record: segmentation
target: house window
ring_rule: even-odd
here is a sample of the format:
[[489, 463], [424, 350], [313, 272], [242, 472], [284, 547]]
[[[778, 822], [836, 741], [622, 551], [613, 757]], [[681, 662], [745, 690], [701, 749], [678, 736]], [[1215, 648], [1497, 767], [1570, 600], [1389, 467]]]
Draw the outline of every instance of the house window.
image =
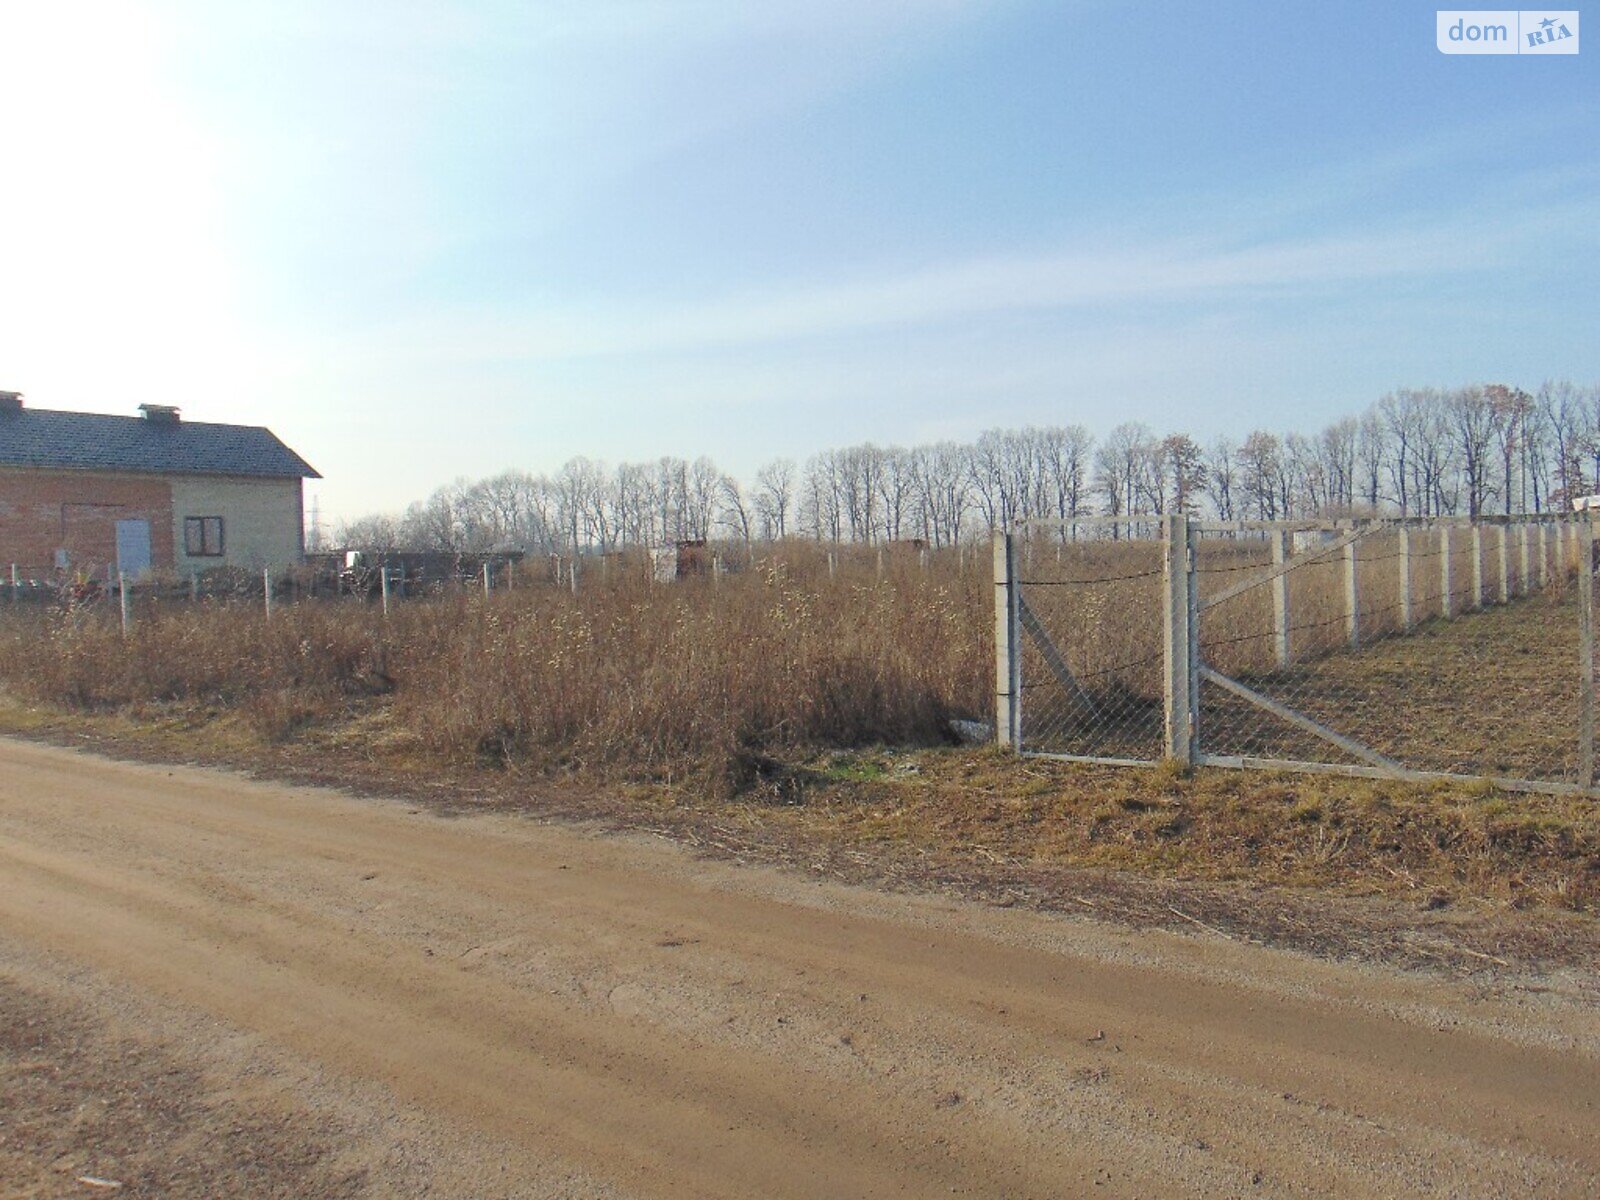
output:
[[185, 552], [188, 557], [222, 557], [224, 553], [224, 520], [219, 516], [185, 517]]

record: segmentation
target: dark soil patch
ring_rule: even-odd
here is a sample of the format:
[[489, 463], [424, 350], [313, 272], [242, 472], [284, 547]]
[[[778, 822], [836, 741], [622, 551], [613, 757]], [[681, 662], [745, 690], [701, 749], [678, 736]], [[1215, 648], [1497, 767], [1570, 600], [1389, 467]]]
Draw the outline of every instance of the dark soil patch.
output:
[[17, 1200], [98, 1196], [207, 1200], [223, 1196], [319, 1200], [342, 1200], [367, 1194], [365, 1174], [342, 1171], [331, 1164], [331, 1144], [309, 1133], [304, 1114], [275, 1114], [228, 1099], [160, 1047], [109, 1033], [82, 1010], [0, 975], [0, 1195]]

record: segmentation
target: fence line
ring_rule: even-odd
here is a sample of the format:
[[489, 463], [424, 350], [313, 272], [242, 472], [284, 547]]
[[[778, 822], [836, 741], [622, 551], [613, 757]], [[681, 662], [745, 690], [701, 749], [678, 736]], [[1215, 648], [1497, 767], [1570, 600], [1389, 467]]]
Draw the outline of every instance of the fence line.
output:
[[[882, 583], [913, 573], [928, 576], [947, 568], [959, 579], [974, 569], [965, 546], [930, 548], [918, 542], [894, 542], [883, 546], [837, 545], [796, 540], [777, 543], [730, 543], [715, 547], [662, 580], [654, 554], [646, 549], [515, 558], [504, 554], [451, 556], [442, 552], [371, 552], [367, 566], [343, 570], [326, 562], [274, 567], [216, 567], [180, 573], [167, 569], [125, 575], [114, 562], [89, 569], [0, 561], [0, 608], [63, 606], [88, 612], [97, 609], [129, 631], [156, 605], [248, 604], [269, 617], [284, 605], [305, 602], [369, 602], [388, 617], [396, 603], [437, 596], [470, 593], [491, 597], [503, 592], [552, 588], [577, 594], [633, 581], [672, 586], [695, 578], [717, 587], [732, 573], [772, 570], [859, 579], [863, 567]], [[450, 561], [418, 568], [415, 557]], [[386, 557], [406, 562], [402, 567], [381, 561]]]
[[[1221, 522], [1171, 515], [1095, 519], [1081, 532], [1060, 521], [1026, 523], [995, 538], [997, 739], [1020, 752], [1098, 762], [1147, 763], [1166, 757], [1187, 764], [1344, 772], [1407, 779], [1491, 779], [1507, 789], [1590, 792], [1595, 788], [1594, 525], [1588, 514], [1465, 520], [1382, 519], [1317, 522]], [[1040, 529], [1064, 554], [1043, 567], [1028, 548]]]

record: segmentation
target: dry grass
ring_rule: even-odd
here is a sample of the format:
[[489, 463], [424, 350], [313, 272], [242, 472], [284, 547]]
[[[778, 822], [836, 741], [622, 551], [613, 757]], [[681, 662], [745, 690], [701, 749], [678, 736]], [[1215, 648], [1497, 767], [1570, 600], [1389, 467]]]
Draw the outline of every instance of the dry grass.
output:
[[807, 829], [809, 836], [930, 854], [949, 847], [1027, 867], [1096, 867], [1175, 879], [1228, 881], [1414, 898], [1434, 906], [1461, 899], [1600, 912], [1600, 806], [1581, 798], [1503, 794], [1487, 787], [1207, 770], [1188, 774], [1165, 766], [1131, 769], [1010, 758], [993, 752], [880, 753], [827, 755], [809, 765], [819, 781], [807, 804], [780, 817]]
[[834, 575], [818, 552], [799, 546], [757, 561], [738, 574], [653, 587], [639, 570], [617, 569], [585, 578], [577, 596], [556, 587], [527, 587], [489, 597], [466, 590], [394, 606], [387, 621], [374, 605], [353, 601], [280, 606], [270, 621], [256, 605], [145, 604], [126, 639], [105, 611], [11, 612], [0, 628], [0, 680], [18, 697], [91, 711], [164, 703], [242, 711], [267, 739], [284, 739], [380, 694], [390, 696], [390, 718], [419, 745], [442, 759], [579, 770], [600, 778], [694, 778], [735, 787], [775, 754], [819, 746], [941, 743], [950, 716], [983, 714], [992, 677], [983, 610], [990, 588], [977, 570], [921, 569], [915, 558], [848, 563]]

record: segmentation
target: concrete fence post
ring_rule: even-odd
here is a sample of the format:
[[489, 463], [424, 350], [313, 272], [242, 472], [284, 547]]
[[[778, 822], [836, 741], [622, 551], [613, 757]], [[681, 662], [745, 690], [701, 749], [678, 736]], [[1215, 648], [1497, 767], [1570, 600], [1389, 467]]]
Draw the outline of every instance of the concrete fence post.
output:
[[1503, 604], [1508, 603], [1511, 597], [1508, 545], [1508, 528], [1504, 524], [1496, 526], [1498, 578], [1498, 592], [1499, 602]]
[[1593, 521], [1586, 517], [1578, 530], [1579, 548], [1577, 567], [1580, 631], [1580, 679], [1579, 786], [1593, 788], [1595, 781], [1595, 720], [1596, 714], [1594, 641], [1595, 637], [1595, 539]]
[[1453, 617], [1455, 610], [1453, 592], [1452, 551], [1450, 526], [1441, 523], [1439, 530], [1441, 601], [1441, 615], [1447, 619]]
[[1484, 608], [1483, 561], [1483, 549], [1482, 526], [1474, 522], [1471, 527], [1471, 607], [1476, 610]]
[[1361, 638], [1360, 629], [1360, 610], [1357, 547], [1357, 542], [1353, 541], [1346, 544], [1343, 551], [1344, 571], [1344, 583], [1347, 635], [1349, 646], [1354, 648], [1359, 646]]
[[1524, 596], [1531, 594], [1533, 587], [1531, 568], [1532, 564], [1530, 530], [1527, 522], [1518, 525], [1519, 549], [1519, 593]]
[[273, 582], [270, 568], [263, 568], [264, 602], [265, 614], [269, 621], [272, 615], [273, 599]]
[[[1286, 668], [1290, 665], [1291, 653], [1289, 622], [1288, 572], [1281, 572], [1272, 581], [1272, 593], [1275, 659], [1279, 668]], [[1280, 569], [1289, 556], [1289, 532], [1278, 528], [1269, 533], [1271, 548], [1272, 564], [1275, 569]]]
[[1194, 762], [1195, 702], [1198, 680], [1195, 646], [1196, 632], [1193, 556], [1187, 515], [1179, 513], [1163, 517], [1163, 597], [1165, 725], [1165, 747], [1167, 755], [1185, 766]]
[[389, 569], [384, 565], [380, 570], [380, 584], [381, 608], [383, 617], [388, 619], [390, 607], [390, 586]]
[[1399, 529], [1398, 571], [1399, 577], [1399, 609], [1402, 632], [1410, 633], [1414, 626], [1414, 618], [1412, 592], [1411, 533], [1409, 526], [1402, 525]]
[[1539, 580], [1542, 589], [1550, 587], [1554, 581], [1551, 545], [1552, 524], [1547, 521], [1539, 525]]
[[999, 745], [1018, 752], [1022, 749], [1021, 641], [1020, 601], [1015, 540], [1008, 532], [1000, 531], [994, 537], [996, 681], [996, 740]]
[[122, 635], [127, 636], [131, 623], [131, 602], [125, 576], [119, 571], [116, 577], [119, 596], [119, 606]]
[[492, 592], [492, 568], [490, 562], [486, 560], [482, 565], [482, 582], [484, 594], [486, 598], [490, 596]]
[[11, 599], [14, 605], [20, 598], [20, 582], [18, 566], [16, 563], [11, 563], [10, 571]]

